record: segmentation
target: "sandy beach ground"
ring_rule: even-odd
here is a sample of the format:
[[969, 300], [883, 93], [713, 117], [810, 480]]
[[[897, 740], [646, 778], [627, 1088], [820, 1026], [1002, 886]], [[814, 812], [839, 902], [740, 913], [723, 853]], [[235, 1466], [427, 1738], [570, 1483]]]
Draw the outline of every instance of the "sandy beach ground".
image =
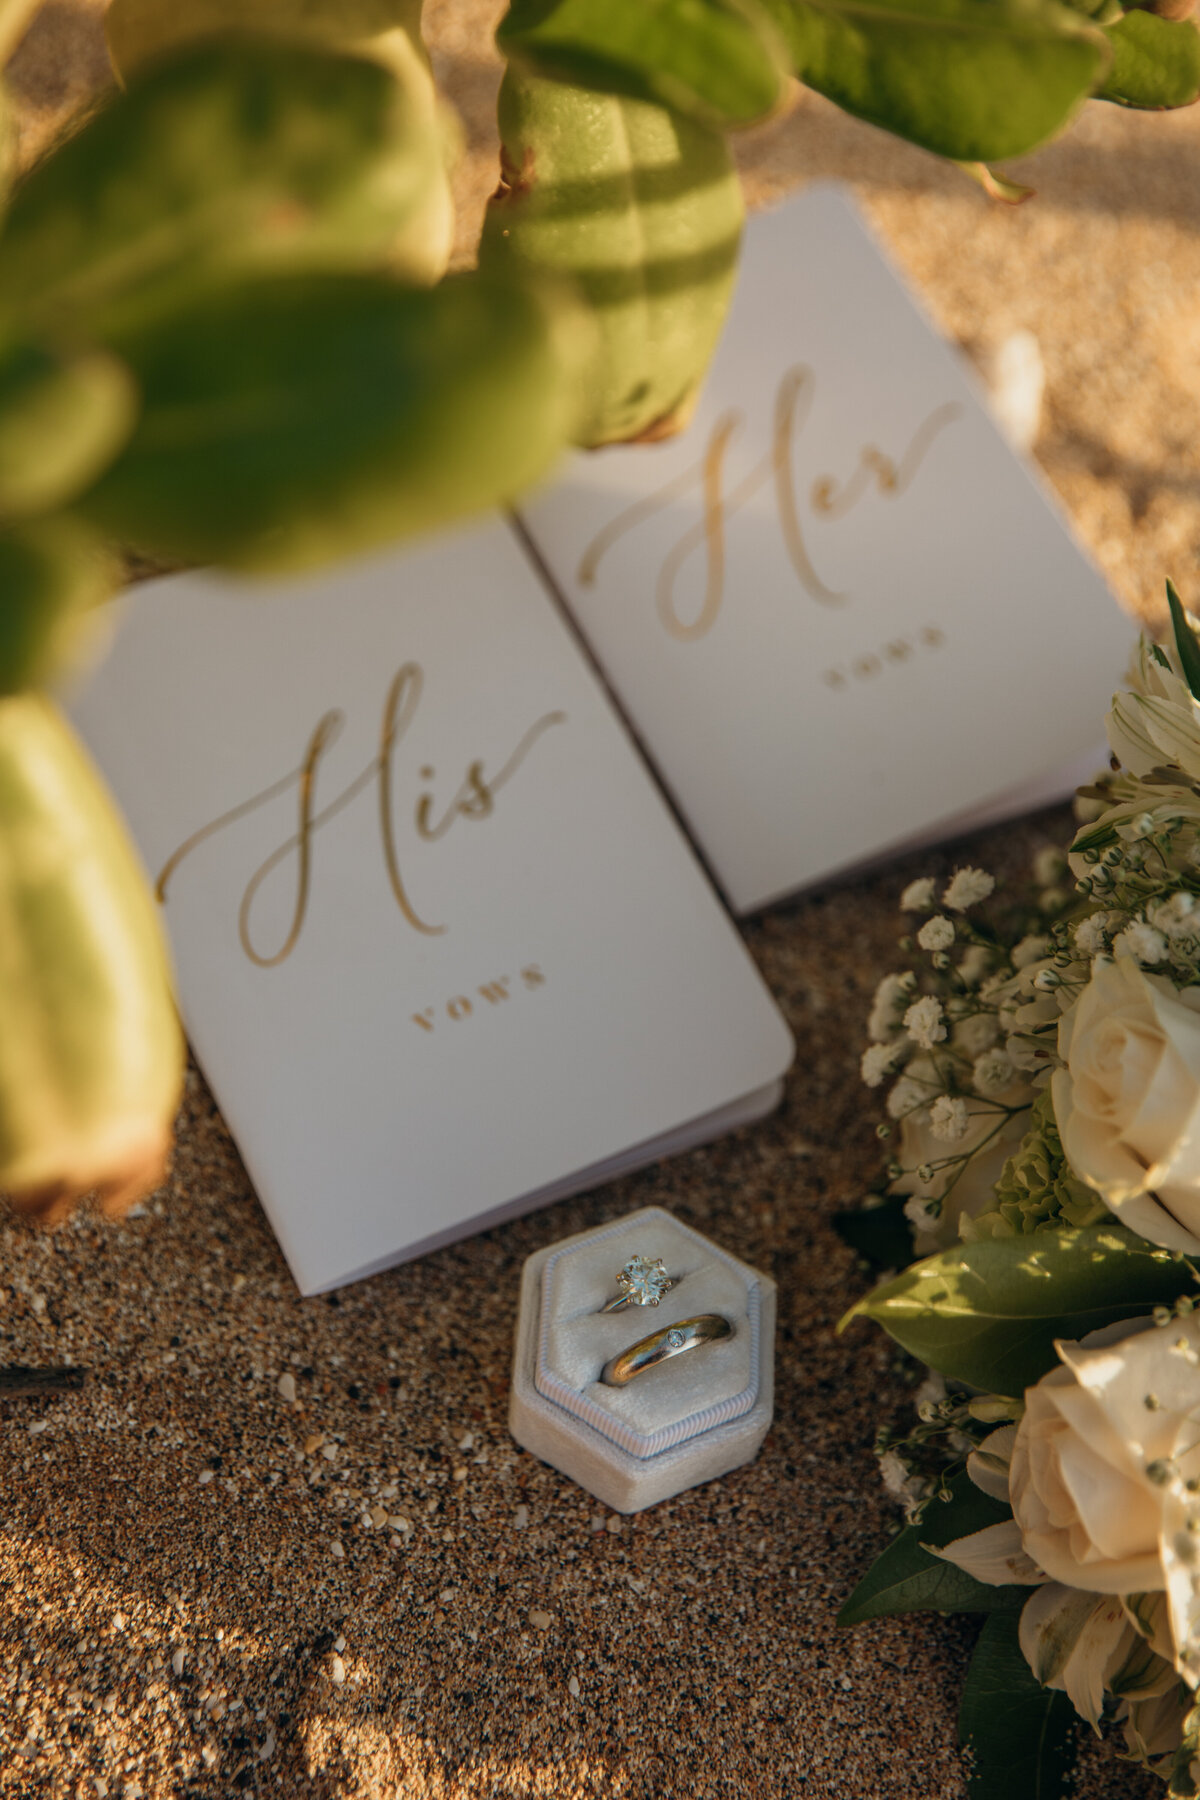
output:
[[[77, 1396], [0, 1403], [0, 1795], [156, 1799], [247, 1794], [417, 1800], [957, 1800], [966, 1792], [953, 1721], [973, 1623], [920, 1616], [839, 1633], [833, 1615], [889, 1529], [870, 1446], [881, 1418], [904, 1405], [911, 1378], [879, 1334], [832, 1329], [865, 1280], [828, 1221], [874, 1177], [879, 1145], [856, 1069], [869, 993], [895, 957], [900, 885], [970, 857], [1018, 880], [1034, 850], [1068, 830], [1063, 810], [768, 915], [746, 935], [801, 1047], [783, 1109], [752, 1130], [325, 1299], [300, 1301], [207, 1088], [191, 1074], [170, 1183], [120, 1229], [85, 1214], [52, 1238], [0, 1223], [0, 1363], [85, 1364], [91, 1375]], [[982, 363], [1018, 328], [1037, 334], [1049, 383], [1037, 460], [1129, 610], [1156, 610], [1165, 574], [1195, 593], [1200, 522], [1200, 115], [1136, 116], [1093, 103], [1059, 143], [1012, 170], [1039, 192], [1018, 211], [993, 205], [956, 173], [805, 96], [738, 147], [751, 204], [763, 205], [817, 175], [848, 180], [935, 318]], [[515, 1447], [506, 1433], [508, 1370], [518, 1275], [525, 1255], [560, 1236], [647, 1203], [667, 1205], [779, 1281], [778, 1420], [756, 1464], [632, 1520], [621, 1518]], [[458, 260], [469, 260], [495, 170], [493, 7], [433, 0], [426, 18], [436, 72], [463, 119]], [[49, 141], [64, 115], [108, 78], [97, 6], [49, 0], [13, 65], [26, 160]], [[1162, 1790], [1093, 1746], [1078, 1790], [1090, 1800], [1133, 1800]]]

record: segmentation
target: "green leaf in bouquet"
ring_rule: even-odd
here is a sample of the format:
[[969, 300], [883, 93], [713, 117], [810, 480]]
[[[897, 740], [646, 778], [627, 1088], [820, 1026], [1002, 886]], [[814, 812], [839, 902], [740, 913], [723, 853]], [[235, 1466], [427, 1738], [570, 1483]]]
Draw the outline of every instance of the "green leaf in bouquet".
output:
[[530, 276], [572, 281], [596, 321], [595, 352], [585, 376], [579, 441], [588, 446], [666, 436], [686, 424], [719, 337], [733, 290], [744, 215], [739, 181], [724, 137], [667, 108], [522, 75], [510, 68], [501, 86], [499, 104], [504, 182], [489, 204], [480, 250], [480, 267], [513, 268]]
[[1104, 30], [1113, 51], [1113, 64], [1096, 97], [1134, 108], [1160, 110], [1188, 106], [1200, 98], [1200, 31], [1189, 21], [1162, 18], [1136, 8]]
[[96, 536], [77, 519], [58, 517], [38, 520], [0, 532], [0, 698], [49, 682], [77, 649], [86, 647], [97, 606], [116, 590], [120, 572], [115, 560]]
[[711, 126], [729, 128], [749, 124], [772, 110], [781, 101], [789, 75], [787, 49], [774, 23], [754, 0], [513, 0], [497, 32], [497, 44], [510, 61], [530, 74], [671, 107]]
[[11, 520], [55, 509], [98, 476], [128, 436], [137, 413], [136, 388], [126, 367], [105, 350], [62, 355], [41, 344], [18, 340], [0, 346], [0, 520]]
[[1071, 1765], [1076, 1716], [1065, 1693], [1043, 1688], [1034, 1677], [1020, 1647], [1016, 1614], [999, 1612], [986, 1619], [969, 1666], [959, 1709], [959, 1742], [973, 1755], [967, 1793], [972, 1800], [1061, 1800]]
[[961, 1244], [922, 1260], [863, 1298], [844, 1318], [842, 1328], [857, 1315], [873, 1319], [906, 1349], [946, 1376], [998, 1394], [1017, 1396], [1057, 1364], [1054, 1341], [1078, 1339], [1094, 1329], [1147, 1313], [1196, 1290], [1190, 1265], [1119, 1226], [1054, 1231]]
[[797, 76], [850, 113], [960, 163], [985, 162], [1023, 154], [1054, 136], [1102, 79], [1112, 56], [1103, 34], [1077, 13], [1050, 0], [769, 0], [770, 9], [788, 39]]
[[127, 81], [146, 65], [211, 37], [261, 37], [367, 57], [383, 65], [402, 89], [405, 129], [421, 147], [426, 179], [416, 208], [405, 209], [394, 257], [410, 279], [435, 280], [445, 271], [453, 240], [454, 214], [449, 175], [460, 137], [453, 110], [438, 96], [420, 33], [421, 0], [253, 0], [187, 0], [111, 0], [103, 22], [110, 55], [120, 80]]
[[208, 295], [127, 339], [123, 347], [143, 393], [143, 413], [122, 455], [77, 506], [92, 522], [118, 540], [167, 560], [221, 563], [251, 569], [301, 568], [427, 529], [512, 499], [543, 474], [574, 426], [576, 360], [586, 317], [511, 279], [473, 274], [449, 277], [434, 289], [406, 288], [382, 276], [315, 276], [256, 281]]
[[1169, 580], [1165, 583], [1176, 646], [1184, 676], [1193, 696], [1200, 700], [1200, 644], [1173, 583]]
[[894, 1269], [910, 1264], [913, 1254], [912, 1228], [905, 1214], [905, 1197], [896, 1195], [875, 1196], [874, 1202], [858, 1208], [841, 1210], [833, 1216], [834, 1229], [847, 1245], [876, 1269]]
[[101, 340], [236, 276], [377, 265], [406, 269], [405, 225], [421, 215], [429, 184], [437, 177], [437, 151], [388, 72], [375, 63], [287, 45], [249, 42], [203, 46], [143, 75], [30, 174], [13, 195], [0, 256], [0, 310], [34, 317], [40, 333], [86, 331]]
[[948, 1481], [949, 1499], [934, 1498], [919, 1523], [905, 1527], [880, 1555], [839, 1612], [837, 1624], [848, 1627], [873, 1617], [923, 1610], [966, 1612], [1019, 1611], [1030, 1593], [1028, 1588], [1016, 1585], [994, 1586], [981, 1582], [957, 1566], [930, 1553], [927, 1543], [939, 1547], [1012, 1517], [1010, 1508], [984, 1494], [964, 1471]]

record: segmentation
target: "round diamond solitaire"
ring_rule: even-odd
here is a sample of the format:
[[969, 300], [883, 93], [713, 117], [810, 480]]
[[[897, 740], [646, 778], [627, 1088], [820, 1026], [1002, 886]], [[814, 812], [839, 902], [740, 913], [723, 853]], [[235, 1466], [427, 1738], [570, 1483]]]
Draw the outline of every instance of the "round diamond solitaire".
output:
[[663, 1295], [673, 1284], [661, 1260], [638, 1255], [632, 1258], [618, 1274], [617, 1281], [630, 1304], [657, 1306]]

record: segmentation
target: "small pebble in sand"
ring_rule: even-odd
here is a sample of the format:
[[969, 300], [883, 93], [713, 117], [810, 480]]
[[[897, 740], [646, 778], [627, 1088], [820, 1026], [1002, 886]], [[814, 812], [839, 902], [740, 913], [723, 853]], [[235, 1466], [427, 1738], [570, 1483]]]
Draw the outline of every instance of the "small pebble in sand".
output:
[[476, 1440], [473, 1432], [466, 1432], [459, 1440], [458, 1447], [461, 1451], [466, 1452], [473, 1448]]
[[608, 1532], [614, 1535], [619, 1535], [623, 1527], [623, 1519], [618, 1515], [614, 1514], [607, 1519], [606, 1528]]
[[342, 1657], [336, 1653], [331, 1657], [330, 1672], [333, 1683], [340, 1686], [344, 1683], [346, 1671]]
[[392, 1530], [406, 1535], [412, 1532], [414, 1528], [411, 1521], [405, 1516], [397, 1514], [389, 1516], [387, 1523]]
[[513, 1520], [514, 1529], [526, 1529], [529, 1524], [529, 1510], [527, 1505], [521, 1504], [515, 1508]]
[[176, 1677], [181, 1677], [184, 1669], [186, 1654], [184, 1648], [177, 1648], [174, 1652], [171, 1659], [171, 1666]]
[[552, 1623], [552, 1614], [540, 1609], [531, 1609], [528, 1615], [529, 1624], [536, 1630], [545, 1631], [549, 1629]]
[[346, 1643], [344, 1636], [339, 1635], [334, 1642], [333, 1649], [339, 1656], [345, 1651]]
[[343, 1559], [345, 1554], [344, 1547], [340, 1540], [333, 1540], [330, 1544], [329, 1549], [332, 1556], [337, 1559]]
[[580, 1697], [581, 1689], [578, 1677], [573, 1674], [569, 1679], [568, 1684], [568, 1690], [571, 1696], [577, 1699]]
[[277, 1389], [282, 1399], [289, 1404], [295, 1404], [297, 1397], [297, 1392], [294, 1374], [286, 1372], [278, 1378]]
[[325, 1442], [324, 1433], [318, 1432], [312, 1434], [304, 1440], [303, 1449], [305, 1455], [315, 1454]]
[[200, 1472], [198, 1479], [200, 1485], [206, 1485], [212, 1482], [214, 1478], [214, 1472], [210, 1469], [205, 1469]]

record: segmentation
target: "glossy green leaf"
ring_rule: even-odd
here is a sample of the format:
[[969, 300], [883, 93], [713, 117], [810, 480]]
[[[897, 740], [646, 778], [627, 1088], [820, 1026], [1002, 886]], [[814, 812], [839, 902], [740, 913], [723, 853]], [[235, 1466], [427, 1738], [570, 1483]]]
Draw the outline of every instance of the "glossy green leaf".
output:
[[117, 358], [102, 350], [63, 358], [40, 344], [16, 341], [0, 349], [0, 519], [15, 519], [58, 507], [96, 477], [131, 431], [137, 408], [137, 395], [129, 372]]
[[596, 351], [586, 376], [579, 441], [587, 445], [669, 434], [686, 422], [721, 331], [733, 289], [743, 214], [740, 185], [724, 137], [661, 107], [519, 75], [510, 69], [501, 87], [499, 111], [505, 180], [489, 205], [480, 252], [481, 266], [516, 269], [536, 277], [570, 278], [589, 307], [596, 325]]
[[1030, 1237], [987, 1239], [955, 1247], [922, 1260], [870, 1293], [847, 1314], [842, 1326], [857, 1315], [873, 1319], [905, 1348], [947, 1376], [997, 1394], [1018, 1396], [1057, 1363], [1054, 1339], [1074, 1339], [1118, 1320], [1139, 1316], [1196, 1289], [1189, 1265], [1119, 1226], [1040, 1233]]
[[143, 393], [143, 414], [123, 454], [78, 507], [116, 539], [167, 559], [262, 568], [301, 567], [423, 530], [512, 499], [543, 474], [573, 427], [580, 319], [509, 279], [466, 274], [449, 277], [435, 289], [407, 289], [380, 276], [313, 277], [252, 282], [181, 307], [154, 329], [132, 334], [124, 348]]
[[985, 1622], [969, 1666], [959, 1709], [959, 1740], [973, 1757], [967, 1786], [970, 1800], [1059, 1800], [1066, 1793], [1077, 1717], [1065, 1693], [1045, 1689], [1036, 1681], [1020, 1648], [1016, 1615], [996, 1612]]
[[1113, 64], [1097, 96], [1131, 108], [1155, 110], [1180, 108], [1195, 103], [1200, 96], [1200, 32], [1190, 20], [1171, 20], [1137, 8], [1104, 29], [1113, 53]]
[[377, 64], [291, 46], [248, 42], [203, 47], [149, 71], [34, 170], [13, 196], [0, 261], [0, 307], [34, 315], [40, 333], [85, 324], [89, 336], [103, 338], [236, 276], [303, 269], [405, 264], [402, 240], [406, 220], [420, 215], [438, 154], [395, 81]]
[[186, 0], [112, 0], [103, 19], [110, 55], [119, 78], [125, 82], [148, 63], [213, 37], [264, 37], [370, 57], [388, 69], [403, 91], [405, 126], [415, 144], [424, 139], [425, 179], [419, 203], [404, 212], [396, 254], [397, 263], [410, 278], [433, 281], [444, 272], [453, 242], [454, 210], [448, 174], [458, 146], [457, 124], [451, 109], [439, 99], [420, 34], [421, 0], [253, 0]]
[[774, 23], [754, 0], [514, 0], [496, 35], [501, 52], [527, 73], [668, 106], [709, 125], [728, 128], [749, 124], [779, 105], [789, 74], [786, 46]]
[[89, 647], [95, 635], [95, 608], [115, 591], [121, 571], [100, 540], [78, 520], [50, 518], [0, 532], [0, 697], [48, 683], [74, 654]]
[[981, 1582], [952, 1563], [936, 1557], [923, 1547], [926, 1543], [940, 1547], [1011, 1517], [1011, 1509], [982, 1493], [964, 1471], [949, 1481], [950, 1499], [933, 1499], [919, 1524], [906, 1527], [885, 1548], [837, 1615], [839, 1625], [849, 1626], [874, 1617], [923, 1610], [966, 1612], [1019, 1611], [1030, 1591], [1020, 1586], [992, 1586]]
[[1172, 582], [1167, 580], [1166, 589], [1176, 647], [1185, 679], [1193, 696], [1200, 698], [1200, 643], [1188, 619], [1186, 611]]
[[1079, 14], [1048, 0], [767, 0], [788, 40], [797, 76], [850, 113], [945, 156], [964, 162], [988, 162], [1025, 153], [1057, 133], [1102, 79], [1112, 56], [1102, 34]]

